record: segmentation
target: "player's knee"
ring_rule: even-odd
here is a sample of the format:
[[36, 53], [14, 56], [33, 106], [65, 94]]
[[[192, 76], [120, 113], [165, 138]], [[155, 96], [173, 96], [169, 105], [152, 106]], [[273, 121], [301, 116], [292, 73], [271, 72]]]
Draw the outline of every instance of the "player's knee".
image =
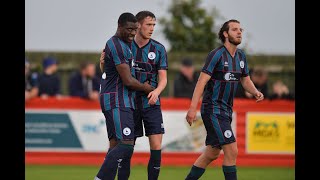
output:
[[113, 148], [119, 143], [115, 140], [117, 139], [110, 139], [109, 144], [110, 144], [110, 148]]
[[150, 149], [153, 150], [161, 150], [161, 143], [154, 143], [150, 144]]
[[236, 158], [238, 155], [238, 149], [237, 148], [233, 148], [231, 152], [231, 156], [234, 158]]
[[155, 135], [150, 135], [149, 137], [150, 149], [153, 150], [159, 150], [161, 149], [162, 135], [163, 134], [157, 134]]
[[233, 148], [231, 149], [227, 152], [224, 152], [224, 156], [229, 159], [236, 159], [238, 154], [238, 149], [237, 148]]
[[211, 162], [215, 160], [219, 157], [219, 153], [206, 153], [205, 155], [206, 159], [210, 161]]
[[134, 145], [134, 140], [121, 140], [120, 143], [124, 144], [133, 145]]

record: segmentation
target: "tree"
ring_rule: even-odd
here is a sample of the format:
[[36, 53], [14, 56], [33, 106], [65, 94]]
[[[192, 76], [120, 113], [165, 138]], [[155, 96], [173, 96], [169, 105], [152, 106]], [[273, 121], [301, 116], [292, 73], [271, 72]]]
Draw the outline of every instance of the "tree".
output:
[[166, 37], [171, 45], [171, 51], [176, 51], [199, 52], [208, 52], [216, 47], [217, 37], [216, 33], [214, 31], [214, 20], [212, 15], [208, 15], [205, 9], [199, 7], [201, 0], [175, 0], [169, 8], [169, 12], [172, 16], [171, 19], [161, 18], [160, 21], [164, 28], [163, 31]]

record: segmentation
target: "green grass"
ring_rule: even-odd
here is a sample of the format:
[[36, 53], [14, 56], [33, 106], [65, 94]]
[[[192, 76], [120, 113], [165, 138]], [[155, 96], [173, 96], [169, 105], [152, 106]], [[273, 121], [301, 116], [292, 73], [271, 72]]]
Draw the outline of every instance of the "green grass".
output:
[[[68, 166], [30, 165], [26, 165], [25, 170], [26, 180], [93, 180], [95, 176], [99, 169], [99, 166]], [[256, 168], [238, 167], [238, 179], [241, 180], [295, 180], [295, 168]], [[161, 171], [160, 173], [159, 180], [183, 180], [188, 173], [190, 168], [188, 167], [161, 167]], [[221, 167], [208, 167], [200, 180], [224, 180], [223, 173]], [[134, 166], [131, 170], [130, 180], [147, 180], [147, 170], [145, 166]]]

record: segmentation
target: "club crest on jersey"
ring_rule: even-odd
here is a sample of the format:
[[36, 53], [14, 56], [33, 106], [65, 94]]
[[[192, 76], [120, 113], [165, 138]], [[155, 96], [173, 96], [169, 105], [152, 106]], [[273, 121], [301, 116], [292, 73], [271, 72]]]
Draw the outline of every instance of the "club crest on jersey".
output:
[[154, 52], [149, 52], [148, 54], [148, 58], [152, 60], [155, 59], [156, 55]]
[[244, 68], [244, 61], [240, 61], [240, 67], [243, 68]]

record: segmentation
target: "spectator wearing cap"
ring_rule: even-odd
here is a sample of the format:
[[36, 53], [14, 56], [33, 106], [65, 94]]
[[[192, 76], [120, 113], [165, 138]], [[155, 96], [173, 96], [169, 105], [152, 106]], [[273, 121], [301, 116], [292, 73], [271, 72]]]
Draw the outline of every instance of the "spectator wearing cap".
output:
[[184, 98], [188, 98], [191, 99], [193, 94], [194, 89], [196, 85], [199, 75], [195, 71], [193, 64], [192, 59], [188, 58], [184, 58], [183, 60], [182, 58], [181, 65], [179, 71], [179, 72], [176, 76], [174, 82], [174, 97]]
[[61, 89], [60, 78], [56, 73], [58, 69], [57, 61], [55, 58], [51, 57], [47, 57], [43, 59], [43, 72], [39, 77], [39, 95], [40, 97], [45, 99], [49, 97], [49, 96], [53, 97], [52, 96], [60, 98], [61, 96]]
[[72, 74], [69, 80], [69, 92], [70, 96], [76, 96], [87, 99], [92, 100], [98, 100], [99, 98], [99, 91], [100, 83], [99, 79], [95, 76], [96, 70], [95, 64], [90, 62], [82, 62], [80, 65], [80, 71], [78, 71]]
[[37, 96], [39, 91], [38, 84], [38, 74], [35, 72], [31, 72], [30, 68], [30, 64], [28, 60], [25, 57], [25, 102], [26, 102], [31, 99]]

